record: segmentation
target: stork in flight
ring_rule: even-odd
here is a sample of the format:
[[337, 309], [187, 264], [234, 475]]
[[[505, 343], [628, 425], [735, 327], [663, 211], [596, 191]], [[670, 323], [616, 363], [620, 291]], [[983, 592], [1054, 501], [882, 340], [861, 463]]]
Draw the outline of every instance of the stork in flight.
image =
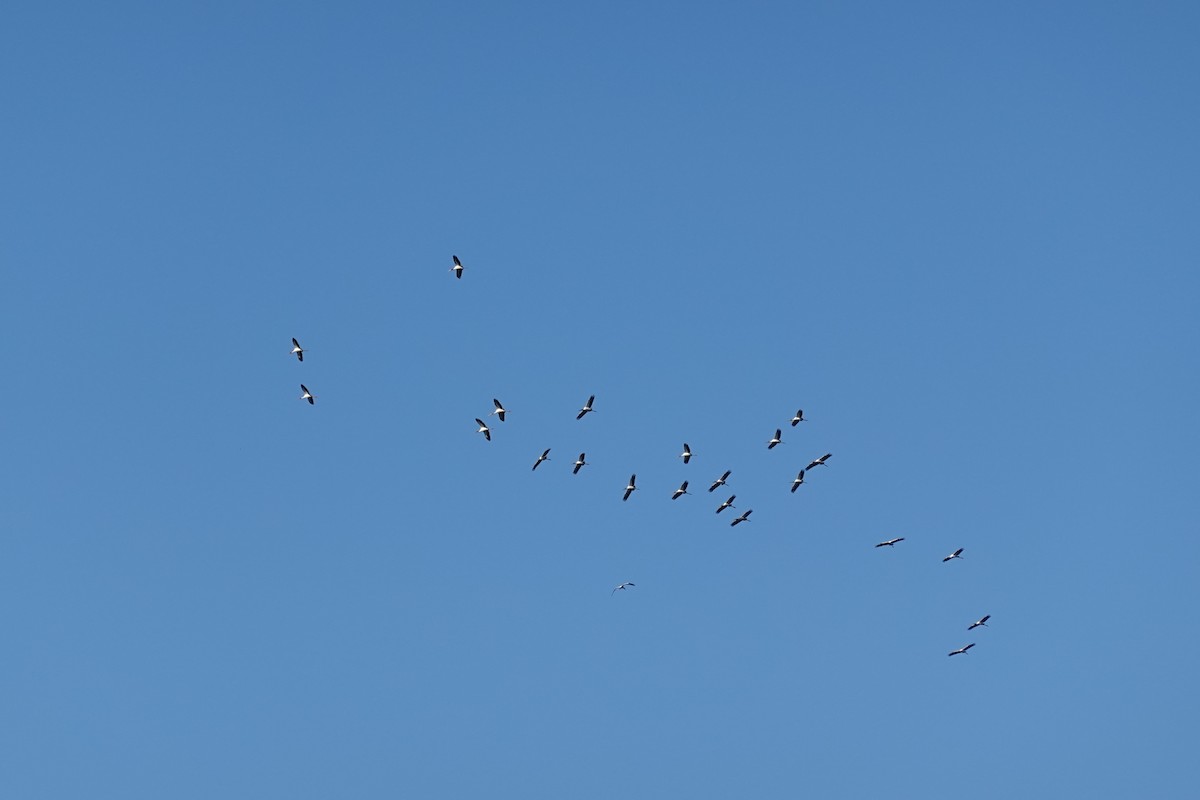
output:
[[956, 650], [951, 651], [948, 655], [951, 656], [962, 654], [966, 654], [971, 648], [975, 646], [975, 643], [971, 643]]
[[577, 420], [582, 419], [585, 415], [594, 411], [593, 406], [595, 395], [591, 395], [584, 407], [580, 409], [577, 415]]
[[543, 452], [537, 459], [533, 465], [532, 470], [536, 470], [541, 463], [546, 460], [550, 460], [548, 454], [552, 448], [546, 448]]
[[984, 616], [970, 625], [968, 628], [968, 631], [980, 626], [987, 626], [987, 620], [990, 619], [990, 614]]
[[794, 428], [800, 422], [806, 421], [803, 416], [803, 410], [799, 409], [791, 420], [791, 424]]
[[303, 362], [304, 358], [303, 359], [304, 350], [299, 343], [297, 339], [293, 337], [292, 339], [293, 347], [289, 353], [295, 354], [299, 362]]
[[749, 516], [752, 512], [752, 509], [749, 509], [736, 518], [731, 522], [731, 528], [743, 522], [748, 521]]
[[943, 558], [943, 563], [955, 559], [963, 559], [961, 554], [964, 548], [959, 548], [949, 555]]
[[881, 542], [875, 545], [876, 548], [883, 547], [891, 547], [900, 542], [905, 540], [905, 537], [898, 537], [885, 541]]
[[804, 483], [805, 470], [802, 469], [793, 481], [790, 490], [793, 494], [798, 488], [798, 487]]
[[308, 389], [304, 384], [300, 384], [300, 388], [302, 389], [302, 394], [300, 399], [305, 400], [311, 405], [315, 405], [315, 397]]
[[708, 490], [710, 493], [715, 491], [719, 487], [726, 484], [726, 482], [732, 471], [728, 470], [724, 472], [725, 473], [714, 481]]
[[589, 465], [585, 460], [585, 453], [581, 452], [578, 458], [574, 463], [573, 474], [577, 474], [583, 466]]
[[684, 480], [678, 489], [674, 491], [671, 497], [672, 500], [676, 500], [681, 496], [685, 494], [691, 494], [687, 490], [688, 485], [688, 481]]
[[619, 590], [623, 591], [630, 587], [635, 587], [635, 584], [631, 582], [623, 582], [614, 588], [610, 594], [610, 596]]
[[461, 279], [462, 273], [465, 268], [461, 262], [457, 255], [452, 255], [453, 265], [449, 270], [455, 273], [456, 278]]
[[476, 417], [475, 422], [480, 426], [477, 432], [482, 433], [487, 441], [491, 440], [490, 428], [480, 419]]
[[715, 513], [719, 514], [726, 508], [733, 508], [733, 502], [737, 495], [731, 495], [727, 500], [720, 504]]
[[495, 407], [493, 411], [489, 412], [489, 416], [493, 415], [497, 415], [500, 421], [504, 423], [506, 411], [499, 400], [494, 398], [493, 401]]
[[636, 474], [632, 474], [629, 480], [629, 482], [624, 492], [623, 501], [627, 501], [632, 493], [637, 490], [636, 484]]
[[828, 453], [818, 458], [813, 460], [810, 464], [806, 466], [805, 470], [810, 470], [814, 467], [824, 465], [827, 460], [831, 457], [832, 453]]
[[683, 446], [683, 452], [677, 457], [680, 457], [685, 465], [689, 462], [692, 456], [692, 452], [689, 445], [685, 442]]
[[767, 445], [768, 449], [772, 449], [778, 444], [782, 443], [781, 434], [781, 429], [777, 429], [773, 438], [767, 441]]

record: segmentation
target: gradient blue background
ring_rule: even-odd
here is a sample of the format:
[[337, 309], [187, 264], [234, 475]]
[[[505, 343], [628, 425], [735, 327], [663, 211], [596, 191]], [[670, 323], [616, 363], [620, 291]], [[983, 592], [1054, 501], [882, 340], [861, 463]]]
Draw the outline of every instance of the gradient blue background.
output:
[[[0, 332], [3, 396], [0, 406], [0, 794], [7, 798], [658, 797], [1194, 797], [1197, 735], [1197, 484], [1200, 10], [1194, 3], [957, 2], [918, 3], [114, 3], [9, 3], [0, 25]], [[751, 522], [732, 530], [705, 487], [724, 470]], [[496, 396], [511, 410], [488, 444], [473, 430]], [[786, 490], [799, 467], [828, 450], [835, 454], [794, 496]], [[642, 490], [622, 504], [621, 489], [635, 470]], [[310, 350], [303, 365], [287, 354], [294, 335]], [[595, 392], [597, 413], [577, 423], [573, 414]], [[785, 444], [768, 453], [763, 442], [782, 424]], [[468, 266], [461, 282], [448, 272], [452, 252]], [[686, 468], [675, 457], [686, 439], [697, 455]], [[301, 380], [318, 396], [315, 408], [298, 401]], [[668, 501], [683, 478], [698, 494]], [[593, 465], [569, 474], [580, 449]], [[785, 427], [798, 406], [811, 421]]]

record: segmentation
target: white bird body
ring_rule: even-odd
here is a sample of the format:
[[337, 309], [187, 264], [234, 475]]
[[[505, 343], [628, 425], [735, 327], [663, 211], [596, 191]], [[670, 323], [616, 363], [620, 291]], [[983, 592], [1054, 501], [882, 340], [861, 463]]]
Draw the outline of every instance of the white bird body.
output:
[[591, 395], [584, 407], [580, 409], [577, 415], [577, 420], [582, 419], [585, 415], [594, 411], [593, 407], [595, 395]]
[[967, 630], [971, 630], [977, 627], [983, 626], [987, 627], [987, 620], [990, 619], [990, 614], [984, 616], [970, 625]]
[[964, 548], [959, 548], [949, 555], [943, 558], [943, 563], [955, 559], [963, 559], [961, 554]]
[[733, 502], [737, 495], [731, 495], [727, 500], [720, 504], [715, 513], [720, 514], [725, 508], [733, 508]]
[[799, 409], [791, 420], [791, 424], [794, 428], [800, 422], [806, 421], [803, 416], [803, 410]]
[[905, 540], [905, 537], [898, 537], [885, 541], [881, 542], [875, 545], [876, 548], [883, 547], [891, 547], [900, 542]]
[[743, 522], [749, 521], [749, 517], [752, 512], [752, 509], [749, 509], [744, 512], [738, 517], [734, 519], [731, 523], [731, 528]]
[[975, 643], [971, 643], [956, 650], [951, 651], [948, 655], [951, 656], [962, 654], [966, 654], [971, 648], [975, 646]]
[[636, 483], [636, 474], [632, 474], [627, 485], [624, 492], [623, 501], [627, 501], [632, 493], [637, 490]]
[[689, 445], [685, 442], [683, 446], [683, 452], [677, 457], [680, 457], [685, 465], [689, 462], [692, 456], [692, 452]]
[[453, 264], [449, 271], [454, 272], [457, 279], [461, 279], [462, 273], [465, 268], [457, 255], [452, 255]]
[[782, 443], [781, 437], [782, 433], [781, 429], [777, 429], [773, 438], [768, 440], [767, 445], [768, 449], [772, 449], [778, 444]]
[[615, 594], [616, 591], [621, 590], [623, 591], [630, 587], [635, 587], [636, 585], [631, 582], [623, 582], [615, 587], [610, 594]]
[[499, 420], [504, 423], [506, 410], [500, 402], [499, 400], [494, 398], [493, 402], [495, 407], [493, 411], [489, 412], [489, 416], [494, 415], [498, 416]]
[[551, 449], [552, 448], [546, 448], [543, 452], [537, 459], [533, 465], [532, 470], [536, 470], [537, 468], [543, 461], [550, 460], [548, 455]]
[[475, 420], [479, 427], [477, 431], [478, 433], [482, 433], [487, 441], [491, 440], [490, 428], [481, 419], [477, 418]]
[[671, 499], [674, 500], [685, 494], [691, 494], [687, 490], [688, 485], [688, 481], [684, 480], [678, 489], [673, 492]]
[[289, 353], [296, 355], [298, 361], [303, 362], [304, 350], [299, 343], [297, 339], [293, 337], [292, 340], [293, 347]]
[[793, 494], [804, 482], [805, 470], [802, 469], [793, 481], [790, 490]]
[[305, 400], [311, 405], [315, 405], [315, 397], [308, 389], [304, 384], [300, 384], [300, 388], [302, 389], [302, 394], [300, 399]]
[[578, 458], [574, 463], [573, 470], [572, 469], [573, 474], [577, 474], [583, 466], [589, 465], [588, 464], [585, 459], [586, 455], [585, 453], [581, 452]]
[[832, 453], [828, 453], [818, 458], [813, 460], [810, 464], [806, 466], [805, 470], [810, 470], [814, 467], [824, 465], [827, 460], [831, 457]]

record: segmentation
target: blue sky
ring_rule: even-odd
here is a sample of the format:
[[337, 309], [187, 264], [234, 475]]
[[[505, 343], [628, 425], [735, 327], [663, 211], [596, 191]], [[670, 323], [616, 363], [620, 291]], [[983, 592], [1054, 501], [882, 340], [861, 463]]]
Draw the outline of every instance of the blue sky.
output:
[[[493, 4], [14, 4], [1, 25], [0, 333], [5, 367], [0, 470], [0, 794], [17, 798], [636, 797], [1185, 797], [1193, 793], [1198, 645], [1189, 631], [1200, 553], [1196, 540], [1198, 104], [1197, 8], [1186, 3]], [[706, 486], [725, 470], [750, 523], [731, 529]], [[511, 411], [488, 443], [473, 431], [496, 397]], [[834, 457], [789, 494], [796, 470], [827, 451]], [[294, 335], [309, 349], [303, 365], [287, 354]], [[591, 466], [571, 476], [573, 457], [586, 449]], [[448, 271], [452, 252], [468, 267], [460, 281]], [[630, 472], [642, 490], [620, 502]], [[597, 413], [573, 419], [590, 393]], [[695, 495], [668, 500], [684, 478]]]

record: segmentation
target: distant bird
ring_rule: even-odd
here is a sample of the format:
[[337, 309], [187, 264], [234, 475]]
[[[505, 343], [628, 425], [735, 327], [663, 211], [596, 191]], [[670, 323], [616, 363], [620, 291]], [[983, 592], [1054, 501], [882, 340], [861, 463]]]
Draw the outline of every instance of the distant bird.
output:
[[726, 508], [733, 508], [733, 502], [737, 495], [731, 495], [727, 500], [720, 504], [715, 513], [719, 514]]
[[551, 448], [546, 448], [543, 452], [537, 459], [533, 465], [532, 470], [536, 470], [539, 465], [544, 461], [549, 459], [548, 453], [550, 452]]
[[506, 411], [498, 399], [493, 399], [493, 401], [495, 408], [489, 415], [497, 415], [500, 421], [504, 423]]
[[889, 547], [893, 546], [899, 542], [904, 541], [906, 537], [898, 537], [885, 541], [881, 542], [875, 545], [876, 548], [888, 546]]
[[461, 262], [457, 255], [452, 255], [453, 265], [449, 270], [455, 273], [457, 279], [461, 279], [462, 273], [465, 268]]
[[966, 654], [968, 650], [975, 646], [975, 643], [972, 643], [965, 646], [952, 651], [947, 655], [952, 656], [962, 654]]
[[311, 405], [315, 405], [315, 397], [308, 389], [304, 384], [300, 384], [300, 388], [302, 389], [302, 394], [300, 399], [305, 400]]
[[748, 521], [749, 516], [752, 512], [752, 509], [749, 509], [742, 514], [731, 522], [731, 527], [735, 526], [743, 522]]
[[589, 465], [585, 460], [585, 455], [587, 454], [581, 452], [578, 459], [574, 463], [573, 474], [577, 474], [583, 466]]
[[613, 589], [611, 594], [615, 594], [616, 590], [625, 590], [629, 587], [635, 587], [635, 584], [631, 582], [623, 582], [617, 586]]
[[781, 429], [777, 429], [775, 433], [774, 437], [767, 442], [768, 449], [773, 449], [774, 447], [782, 442], [781, 435]]
[[803, 417], [803, 410], [799, 409], [791, 420], [791, 424], [794, 428], [799, 422], [806, 421]]
[[484, 434], [486, 440], [490, 441], [491, 439], [490, 429], [481, 419], [477, 418], [475, 420], [480, 427], [476, 432]]
[[794, 480], [791, 486], [790, 490], [793, 494], [797, 489], [798, 487], [804, 483], [805, 470], [802, 469], [798, 474]]
[[586, 414], [594, 411], [593, 406], [595, 395], [591, 395], [584, 407], [580, 409], [577, 415], [577, 420], [582, 419]]
[[832, 453], [828, 453], [818, 458], [813, 460], [810, 464], [806, 466], [805, 470], [810, 470], [814, 467], [824, 465], [827, 460], [831, 457]]
[[951, 554], [942, 559], [944, 563], [953, 559], [962, 559], [961, 553], [962, 553], [964, 548], [959, 548]]
[[629, 480], [629, 482], [624, 492], [623, 501], [627, 501], [632, 493], [638, 489], [635, 484], [636, 480], [636, 474], [632, 474]]
[[685, 442], [683, 446], [683, 452], [677, 456], [682, 459], [684, 464], [689, 463], [692, 453], [689, 445]]
[[987, 620], [990, 619], [990, 614], [984, 616], [970, 625], [968, 628], [968, 631], [980, 626], [986, 626]]
[[303, 358], [304, 350], [299, 343], [296, 338], [292, 338], [293, 347], [290, 352], [296, 355], [298, 361], [303, 362]]
[[724, 474], [714, 481], [708, 490], [710, 493], [715, 491], [719, 486], [725, 485], [726, 481], [732, 472], [728, 470], [724, 472]]
[[674, 500], [681, 496], [685, 494], [691, 494], [687, 490], [688, 485], [688, 481], [684, 480], [678, 489], [673, 492], [671, 499]]

